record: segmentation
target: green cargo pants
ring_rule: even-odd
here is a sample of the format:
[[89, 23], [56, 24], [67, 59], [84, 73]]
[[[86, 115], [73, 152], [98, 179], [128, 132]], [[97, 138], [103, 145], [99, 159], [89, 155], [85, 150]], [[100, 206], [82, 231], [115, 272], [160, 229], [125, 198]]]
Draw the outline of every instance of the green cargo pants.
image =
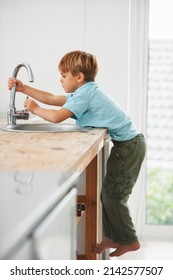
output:
[[116, 243], [127, 245], [138, 241], [134, 225], [132, 221], [127, 203], [129, 196], [138, 177], [140, 171], [141, 165], [145, 156], [146, 150], [146, 146], [144, 137], [141, 133], [131, 140], [122, 142], [113, 141], [114, 146], [112, 147], [110, 155], [107, 162], [107, 170], [106, 175], [104, 179], [101, 194], [101, 199], [103, 207], [103, 221], [104, 235], [112, 240]]

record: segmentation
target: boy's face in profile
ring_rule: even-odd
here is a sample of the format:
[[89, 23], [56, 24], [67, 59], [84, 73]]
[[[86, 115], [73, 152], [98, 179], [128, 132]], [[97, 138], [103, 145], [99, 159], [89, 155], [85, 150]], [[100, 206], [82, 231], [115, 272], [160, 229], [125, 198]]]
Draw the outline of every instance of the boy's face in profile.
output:
[[74, 92], [74, 91], [85, 83], [84, 78], [85, 78], [83, 73], [79, 72], [78, 74], [74, 76], [70, 72], [62, 73], [61, 71], [61, 77], [60, 82], [66, 93], [70, 93]]

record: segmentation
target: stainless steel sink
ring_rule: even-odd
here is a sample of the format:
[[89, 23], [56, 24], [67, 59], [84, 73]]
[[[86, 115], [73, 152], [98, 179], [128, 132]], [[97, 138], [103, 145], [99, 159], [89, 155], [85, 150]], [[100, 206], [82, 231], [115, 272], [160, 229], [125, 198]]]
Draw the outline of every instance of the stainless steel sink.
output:
[[78, 132], [76, 131], [82, 132], [86, 132], [92, 128], [90, 127], [83, 127], [73, 124], [67, 124], [61, 123], [57, 124], [51, 123], [28, 123], [26, 124], [22, 124], [10, 125], [2, 127], [1, 126], [1, 130], [3, 130], [11, 132], [45, 132], [49, 133], [53, 132], [54, 133], [59, 132], [57, 133], [68, 132]]

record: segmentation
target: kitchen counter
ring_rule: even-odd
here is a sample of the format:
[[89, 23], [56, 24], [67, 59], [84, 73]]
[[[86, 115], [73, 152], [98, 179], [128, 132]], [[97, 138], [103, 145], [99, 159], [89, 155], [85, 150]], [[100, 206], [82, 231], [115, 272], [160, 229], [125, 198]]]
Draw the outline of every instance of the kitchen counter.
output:
[[40, 171], [65, 172], [70, 172], [77, 171], [82, 172], [104, 145], [104, 139], [106, 136], [106, 129], [95, 128], [85, 132], [42, 133], [20, 132], [14, 132], [0, 131], [0, 170], [3, 171], [25, 171], [29, 170]]
[[[87, 205], [86, 216], [86, 224], [88, 224], [86, 231], [86, 254], [84, 258], [89, 259], [95, 259], [98, 257], [91, 251], [91, 247], [97, 242], [98, 234], [97, 224], [99, 192], [98, 185], [98, 171], [99, 167], [98, 158], [99, 151], [104, 147], [104, 143], [107, 133], [106, 129], [94, 128], [84, 132], [43, 133], [33, 132], [9, 132], [0, 130], [0, 167], [1, 189], [1, 196], [0, 200], [1, 206], [0, 222], [1, 220], [0, 239], [0, 257], [6, 254], [24, 239], [44, 217], [65, 195], [81, 173], [86, 169], [86, 195], [82, 198]], [[4, 124], [1, 120], [0, 125]]]

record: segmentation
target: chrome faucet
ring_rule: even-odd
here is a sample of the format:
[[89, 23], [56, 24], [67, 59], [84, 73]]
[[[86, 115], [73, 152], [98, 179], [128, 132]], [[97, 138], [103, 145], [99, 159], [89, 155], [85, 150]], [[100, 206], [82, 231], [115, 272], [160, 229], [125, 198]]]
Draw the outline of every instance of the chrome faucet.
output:
[[[14, 86], [11, 91], [10, 98], [10, 102], [7, 114], [7, 120], [9, 125], [15, 125], [16, 123], [16, 119], [23, 119], [28, 120], [29, 118], [29, 112], [26, 110], [16, 111], [15, 104], [16, 90], [16, 86]], [[24, 63], [17, 65], [13, 72], [12, 78], [16, 79], [18, 73], [21, 67], [25, 67], [27, 71], [28, 75], [29, 82], [33, 82], [34, 80], [34, 78], [32, 70], [29, 64], [25, 63]]]

